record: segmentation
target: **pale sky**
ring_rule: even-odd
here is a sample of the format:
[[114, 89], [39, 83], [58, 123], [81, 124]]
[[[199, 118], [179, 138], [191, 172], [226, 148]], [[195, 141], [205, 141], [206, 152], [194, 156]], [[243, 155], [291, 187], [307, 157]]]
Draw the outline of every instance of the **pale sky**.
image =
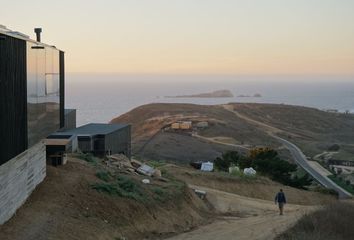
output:
[[39, 26], [43, 28], [42, 38], [44, 42], [58, 47], [66, 52], [66, 71], [71, 72], [151, 73], [192, 74], [315, 74], [354, 75], [354, 0], [99, 0], [62, 0], [58, 1], [40, 0], [30, 1], [10, 0], [0, 0], [0, 23], [11, 29], [20, 31], [34, 38], [33, 28]]

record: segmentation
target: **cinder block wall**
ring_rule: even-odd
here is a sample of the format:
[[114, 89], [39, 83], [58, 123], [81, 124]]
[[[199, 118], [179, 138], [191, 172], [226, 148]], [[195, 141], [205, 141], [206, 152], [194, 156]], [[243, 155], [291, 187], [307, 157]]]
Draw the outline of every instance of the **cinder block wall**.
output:
[[0, 224], [3, 224], [13, 216], [17, 210], [26, 200], [37, 185], [43, 181], [46, 175], [46, 160], [45, 145], [41, 142], [0, 166]]

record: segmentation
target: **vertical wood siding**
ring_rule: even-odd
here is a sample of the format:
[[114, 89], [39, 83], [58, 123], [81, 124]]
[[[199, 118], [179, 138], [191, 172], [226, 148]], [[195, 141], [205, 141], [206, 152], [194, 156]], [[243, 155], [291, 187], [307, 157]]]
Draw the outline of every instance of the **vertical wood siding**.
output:
[[26, 84], [27, 80], [26, 73], [26, 42], [21, 40], [0, 34], [0, 165], [6, 162], [27, 149], [27, 89]]

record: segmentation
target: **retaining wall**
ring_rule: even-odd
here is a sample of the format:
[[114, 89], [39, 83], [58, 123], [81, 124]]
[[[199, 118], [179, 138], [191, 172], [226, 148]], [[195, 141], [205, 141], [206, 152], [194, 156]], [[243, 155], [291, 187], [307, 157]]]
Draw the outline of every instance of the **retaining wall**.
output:
[[4, 164], [0, 166], [0, 224], [2, 224], [11, 218], [22, 205], [30, 195], [37, 185], [43, 181], [46, 175], [46, 158], [45, 145], [41, 142], [32, 147]]

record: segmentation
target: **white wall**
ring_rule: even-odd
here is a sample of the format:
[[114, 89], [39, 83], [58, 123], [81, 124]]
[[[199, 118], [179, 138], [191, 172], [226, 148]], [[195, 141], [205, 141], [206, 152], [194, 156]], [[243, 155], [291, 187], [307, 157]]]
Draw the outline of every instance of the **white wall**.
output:
[[46, 175], [46, 153], [44, 144], [40, 142], [24, 152], [4, 164], [0, 166], [0, 224], [2, 224], [11, 218], [19, 207], [25, 202], [37, 185], [43, 181]]

